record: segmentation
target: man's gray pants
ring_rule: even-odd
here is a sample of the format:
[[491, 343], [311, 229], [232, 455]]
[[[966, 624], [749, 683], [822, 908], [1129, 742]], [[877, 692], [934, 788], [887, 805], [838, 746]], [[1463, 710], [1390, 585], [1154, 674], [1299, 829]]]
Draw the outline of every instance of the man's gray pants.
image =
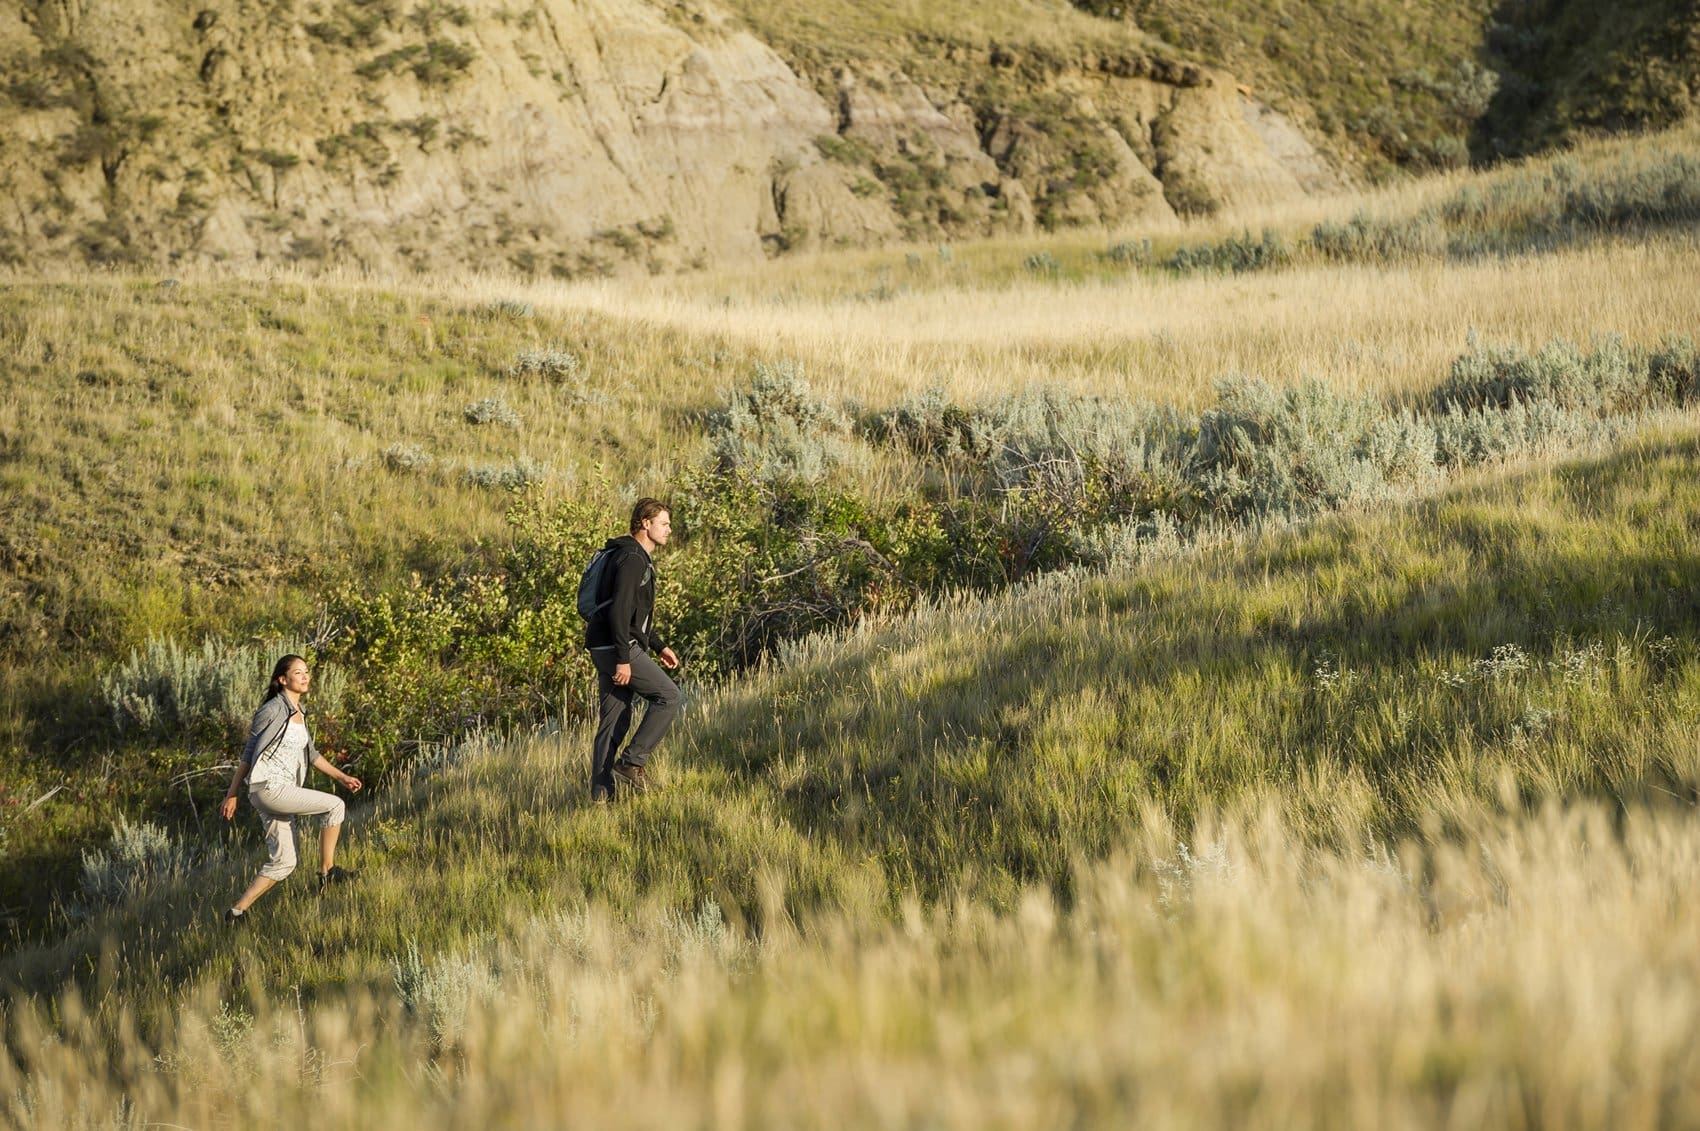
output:
[[[613, 674], [617, 663], [613, 648], [591, 649], [591, 658], [597, 670], [600, 699], [600, 721], [593, 745], [592, 785], [614, 789], [613, 768], [617, 759], [639, 766], [644, 765], [671, 725], [680, 708], [681, 696], [677, 685], [649, 655], [635, 649], [630, 654], [631, 680], [624, 687], [613, 683]], [[642, 721], [624, 750], [619, 749], [631, 724], [635, 697], [647, 702]]]

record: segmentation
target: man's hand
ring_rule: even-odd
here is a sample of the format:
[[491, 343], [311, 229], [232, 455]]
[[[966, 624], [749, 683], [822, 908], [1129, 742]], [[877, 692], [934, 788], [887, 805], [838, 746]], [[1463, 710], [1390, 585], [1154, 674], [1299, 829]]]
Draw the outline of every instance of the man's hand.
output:
[[612, 682], [618, 686], [624, 686], [629, 684], [631, 679], [631, 667], [630, 663], [623, 663], [617, 665], [612, 676]]
[[220, 806], [220, 812], [222, 817], [227, 821], [232, 820], [237, 808], [237, 798], [234, 796], [226, 796], [223, 800]]
[[341, 777], [341, 784], [352, 793], [360, 791], [363, 784], [361, 780], [350, 775], [344, 774]]
[[670, 647], [664, 647], [659, 654], [659, 658], [662, 665], [669, 669], [675, 669], [679, 667], [680, 662], [676, 654]]

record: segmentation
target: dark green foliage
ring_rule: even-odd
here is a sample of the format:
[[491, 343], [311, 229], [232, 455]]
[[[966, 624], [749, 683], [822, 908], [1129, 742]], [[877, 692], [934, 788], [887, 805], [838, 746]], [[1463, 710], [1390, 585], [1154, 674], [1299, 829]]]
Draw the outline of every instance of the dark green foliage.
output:
[[1675, 123], [1694, 110], [1700, 42], [1700, 4], [1693, 0], [1642, 0], [1627, 4], [1603, 4], [1588, 0], [1508, 0], [1497, 7], [1486, 34], [1488, 62], [1503, 78], [1498, 91], [1476, 124], [1471, 144], [1480, 159], [1527, 154], [1587, 131], [1657, 128]]

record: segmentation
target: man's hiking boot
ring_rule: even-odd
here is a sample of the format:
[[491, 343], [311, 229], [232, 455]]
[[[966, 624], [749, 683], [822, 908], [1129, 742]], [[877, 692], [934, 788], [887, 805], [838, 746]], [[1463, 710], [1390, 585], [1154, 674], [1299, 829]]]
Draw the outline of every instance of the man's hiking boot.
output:
[[343, 883], [353, 879], [357, 873], [334, 865], [329, 870], [319, 873], [318, 882], [318, 888], [321, 892], [328, 887]]
[[650, 779], [644, 766], [622, 761], [616, 763], [613, 771], [617, 779], [622, 782], [635, 793], [643, 793], [649, 790]]

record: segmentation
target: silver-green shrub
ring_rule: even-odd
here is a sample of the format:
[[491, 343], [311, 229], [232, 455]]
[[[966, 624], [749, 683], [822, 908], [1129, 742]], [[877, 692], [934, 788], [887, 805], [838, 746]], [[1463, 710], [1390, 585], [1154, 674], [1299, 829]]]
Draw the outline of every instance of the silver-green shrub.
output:
[[763, 479], [815, 482], [849, 456], [849, 420], [843, 412], [814, 393], [798, 364], [788, 360], [774, 366], [759, 363], [749, 389], [733, 392], [726, 405], [709, 416], [709, 432], [712, 449], [721, 466], [750, 469]]
[[1145, 239], [1123, 241], [1110, 245], [1104, 254], [1107, 259], [1118, 265], [1134, 267], [1147, 267], [1153, 262], [1152, 241], [1146, 237]]
[[1181, 274], [1209, 271], [1239, 273], [1268, 269], [1282, 265], [1291, 259], [1291, 250], [1283, 236], [1267, 227], [1255, 239], [1248, 230], [1237, 236], [1230, 236], [1215, 244], [1207, 243], [1177, 248], [1161, 265], [1168, 270]]
[[1505, 408], [1515, 403], [1542, 402], [1567, 411], [1618, 413], [1640, 408], [1657, 399], [1646, 358], [1636, 356], [1617, 335], [1601, 338], [1587, 354], [1571, 343], [1557, 338], [1532, 355], [1519, 346], [1482, 343], [1472, 335], [1467, 351], [1453, 362], [1446, 380], [1436, 389], [1432, 399], [1437, 409], [1453, 412], [1482, 408]]
[[517, 320], [528, 320], [534, 317], [535, 311], [534, 305], [530, 302], [508, 298], [490, 301], [484, 308], [486, 316], [506, 318]]
[[1451, 412], [1434, 419], [1437, 459], [1444, 467], [1455, 468], [1495, 461], [1528, 451], [1578, 446], [1600, 433], [1606, 426], [1597, 415], [1563, 408], [1551, 400], [1518, 400], [1503, 408], [1487, 407]]
[[1343, 224], [1327, 222], [1317, 225], [1312, 231], [1310, 242], [1317, 251], [1332, 259], [1348, 261], [1412, 259], [1439, 256], [1447, 251], [1447, 239], [1445, 229], [1424, 214], [1407, 220], [1386, 220], [1359, 213]]
[[485, 489], [502, 490], [521, 490], [542, 482], [548, 477], [549, 471], [546, 466], [526, 456], [522, 456], [509, 464], [487, 464], [470, 467], [464, 472], [463, 480], [469, 485]]
[[1666, 342], [1648, 358], [1648, 381], [1655, 398], [1676, 405], [1688, 404], [1700, 394], [1700, 353], [1693, 339], [1685, 337]]
[[177, 842], [167, 830], [149, 821], [133, 825], [121, 817], [113, 827], [111, 841], [106, 849], [82, 852], [79, 911], [83, 915], [124, 903], [151, 885], [184, 875], [194, 860], [188, 847]]
[[1057, 389], [1032, 389], [1005, 395], [975, 411], [968, 420], [972, 451], [984, 454], [989, 470], [1004, 487], [1044, 485], [1052, 488], [1080, 484], [1088, 474], [1104, 475], [1119, 483], [1138, 473], [1178, 469], [1177, 444], [1188, 428], [1170, 408], [1073, 395]]
[[498, 970], [493, 969], [490, 961], [479, 961], [465, 955], [447, 955], [427, 963], [420, 954], [417, 942], [410, 940], [406, 953], [392, 960], [392, 979], [405, 1009], [427, 1025], [434, 1044], [440, 1048], [454, 1045], [463, 1035], [468, 1010], [477, 1004], [493, 1001], [498, 991]]
[[[265, 693], [271, 671], [280, 655], [306, 653], [304, 646], [285, 643], [235, 643], [216, 637], [205, 638], [197, 647], [184, 646], [171, 637], [153, 637], [121, 663], [99, 677], [100, 693], [118, 730], [167, 735], [207, 729], [232, 734], [245, 730]], [[319, 708], [334, 711], [340, 703], [347, 681], [334, 664], [314, 667], [313, 701]]]
[[1279, 391], [1260, 379], [1237, 377], [1218, 382], [1218, 404], [1202, 414], [1188, 472], [1202, 494], [1218, 510], [1238, 515], [1297, 515], [1379, 498], [1423, 478], [1433, 466], [1434, 433], [1413, 417], [1396, 418], [1373, 396], [1351, 397], [1312, 380]]
[[1060, 274], [1062, 269], [1060, 262], [1051, 252], [1042, 251], [1026, 257], [1023, 262], [1024, 269], [1031, 274], [1054, 277]]
[[463, 418], [468, 423], [476, 425], [494, 424], [516, 430], [522, 426], [522, 419], [516, 411], [499, 398], [487, 398], [467, 405], [463, 411]]
[[894, 443], [920, 455], [944, 456], [975, 451], [976, 437], [973, 414], [955, 403], [941, 386], [933, 386], [903, 400], [889, 409], [867, 419], [862, 426], [863, 434], [872, 441]]
[[549, 347], [544, 349], [526, 350], [518, 354], [508, 371], [510, 376], [540, 376], [559, 382], [577, 381], [582, 376], [582, 364], [577, 355], [556, 347]]
[[420, 445], [397, 443], [385, 448], [380, 455], [385, 467], [394, 472], [403, 473], [419, 473], [429, 470], [434, 463], [434, 457]]

